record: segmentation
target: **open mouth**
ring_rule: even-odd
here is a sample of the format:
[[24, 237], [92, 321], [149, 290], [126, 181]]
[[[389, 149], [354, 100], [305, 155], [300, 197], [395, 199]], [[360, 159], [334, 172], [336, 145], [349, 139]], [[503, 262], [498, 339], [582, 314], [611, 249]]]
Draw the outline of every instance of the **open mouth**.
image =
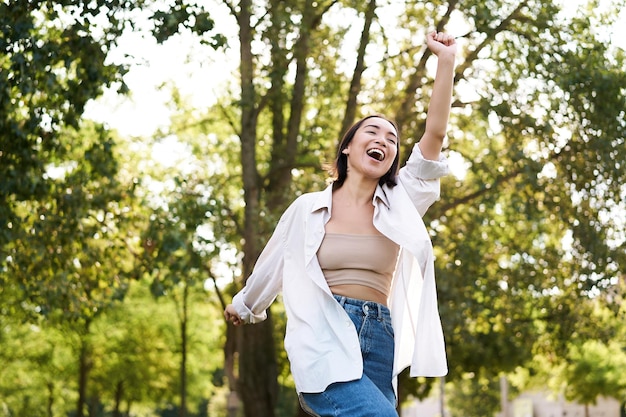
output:
[[381, 150], [376, 148], [371, 149], [367, 150], [367, 155], [374, 159], [378, 161], [382, 161], [385, 157], [385, 153]]

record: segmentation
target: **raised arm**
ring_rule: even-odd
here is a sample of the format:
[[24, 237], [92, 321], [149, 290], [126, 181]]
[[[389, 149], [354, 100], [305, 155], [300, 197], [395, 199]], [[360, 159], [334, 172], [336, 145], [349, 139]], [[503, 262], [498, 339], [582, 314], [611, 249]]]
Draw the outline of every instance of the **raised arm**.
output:
[[443, 33], [432, 32], [427, 35], [427, 45], [429, 49], [438, 59], [435, 79], [432, 93], [428, 109], [425, 132], [418, 144], [425, 159], [438, 160], [443, 145], [443, 141], [446, 134], [451, 105], [452, 93], [454, 78], [454, 70], [456, 50], [456, 42], [453, 36]]

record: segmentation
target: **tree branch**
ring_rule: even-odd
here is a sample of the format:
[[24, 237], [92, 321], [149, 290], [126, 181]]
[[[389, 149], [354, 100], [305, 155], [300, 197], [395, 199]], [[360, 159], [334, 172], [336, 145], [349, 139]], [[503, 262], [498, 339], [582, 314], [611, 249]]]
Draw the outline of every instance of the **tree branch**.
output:
[[227, 0], [223, 0], [223, 3], [226, 5], [230, 12], [233, 17], [238, 18], [238, 12], [237, 14], [236, 8], [231, 2]]
[[[349, 90], [342, 126], [340, 131], [340, 135], [347, 131], [355, 119], [357, 104], [357, 99], [358, 95], [361, 90], [361, 81], [362, 75], [365, 70], [365, 55], [367, 46], [370, 41], [370, 29], [373, 21], [376, 15], [376, 0], [370, 0], [366, 9], [364, 16], [364, 25], [362, 31], [358, 49], [356, 62]], [[341, 140], [341, 136], [337, 139]]]
[[521, 9], [527, 5], [528, 1], [527, 0], [519, 3], [515, 10], [504, 19], [500, 23], [497, 27], [491, 30], [485, 30], [484, 33], [486, 36], [484, 40], [466, 57], [462, 63], [457, 66], [455, 78], [455, 83], [464, 78], [463, 74], [473, 63], [483, 49], [492, 43], [498, 33], [508, 30], [508, 29], [515, 19], [522, 17], [521, 13]]
[[209, 277], [210, 277], [214, 284], [214, 287], [219, 301], [221, 306], [222, 310], [225, 310], [227, 304], [223, 295], [217, 283], [217, 278], [213, 272], [209, 264], [205, 268]]
[[[415, 98], [416, 92], [422, 85], [422, 80], [426, 71], [426, 63], [431, 55], [432, 54], [428, 48], [425, 48], [423, 53], [416, 67], [416, 69], [410, 77], [404, 92], [404, 98], [396, 115], [395, 114], [395, 119], [401, 131], [408, 120], [412, 110], [415, 105]], [[442, 31], [445, 26], [448, 22], [452, 13], [456, 7], [459, 0], [453, 0], [449, 2], [446, 12], [439, 22], [436, 26], [436, 31]]]

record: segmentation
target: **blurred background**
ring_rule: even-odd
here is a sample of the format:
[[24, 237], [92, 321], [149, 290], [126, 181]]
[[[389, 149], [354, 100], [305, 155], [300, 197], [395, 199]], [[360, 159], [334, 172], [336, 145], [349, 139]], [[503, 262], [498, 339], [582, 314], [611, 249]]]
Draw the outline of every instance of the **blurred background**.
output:
[[272, 417], [301, 415], [282, 342], [286, 318], [279, 298], [265, 323], [237, 329], [225, 324], [221, 310], [243, 283], [284, 208], [301, 193], [323, 189], [329, 179], [325, 169], [345, 128], [364, 115], [379, 111], [399, 122], [403, 159], [422, 134], [436, 60], [425, 48], [425, 34], [433, 29], [455, 34], [459, 46], [452, 114], [445, 149], [453, 172], [442, 181], [442, 197], [424, 217], [434, 244], [439, 303], [447, 345], [450, 374], [441, 379], [400, 377], [400, 416], [467, 417], [626, 416], [626, 246], [626, 6], [624, 0], [531, 1], [295, 0], [107, 0], [77, 1], [0, 0], [0, 70], [0, 416], [49, 417], [152, 416]]

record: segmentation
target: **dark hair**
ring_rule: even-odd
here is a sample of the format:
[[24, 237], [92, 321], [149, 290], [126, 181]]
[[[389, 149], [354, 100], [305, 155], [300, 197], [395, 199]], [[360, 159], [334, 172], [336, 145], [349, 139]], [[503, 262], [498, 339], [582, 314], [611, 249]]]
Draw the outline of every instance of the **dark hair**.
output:
[[355, 123], [347, 130], [338, 146], [335, 162], [331, 171], [334, 177], [333, 187], [336, 189], [341, 187], [346, 180], [348, 171], [347, 159], [347, 155], [343, 153], [354, 137], [356, 132], [362, 125], [365, 121], [371, 118], [381, 118], [392, 124], [398, 133], [397, 148], [397, 152], [392, 165], [388, 172], [383, 175], [378, 181], [381, 186], [386, 184], [390, 187], [397, 185], [396, 178], [399, 165], [400, 153], [400, 144], [399, 131], [396, 122], [381, 114], [372, 114], [361, 119]]

